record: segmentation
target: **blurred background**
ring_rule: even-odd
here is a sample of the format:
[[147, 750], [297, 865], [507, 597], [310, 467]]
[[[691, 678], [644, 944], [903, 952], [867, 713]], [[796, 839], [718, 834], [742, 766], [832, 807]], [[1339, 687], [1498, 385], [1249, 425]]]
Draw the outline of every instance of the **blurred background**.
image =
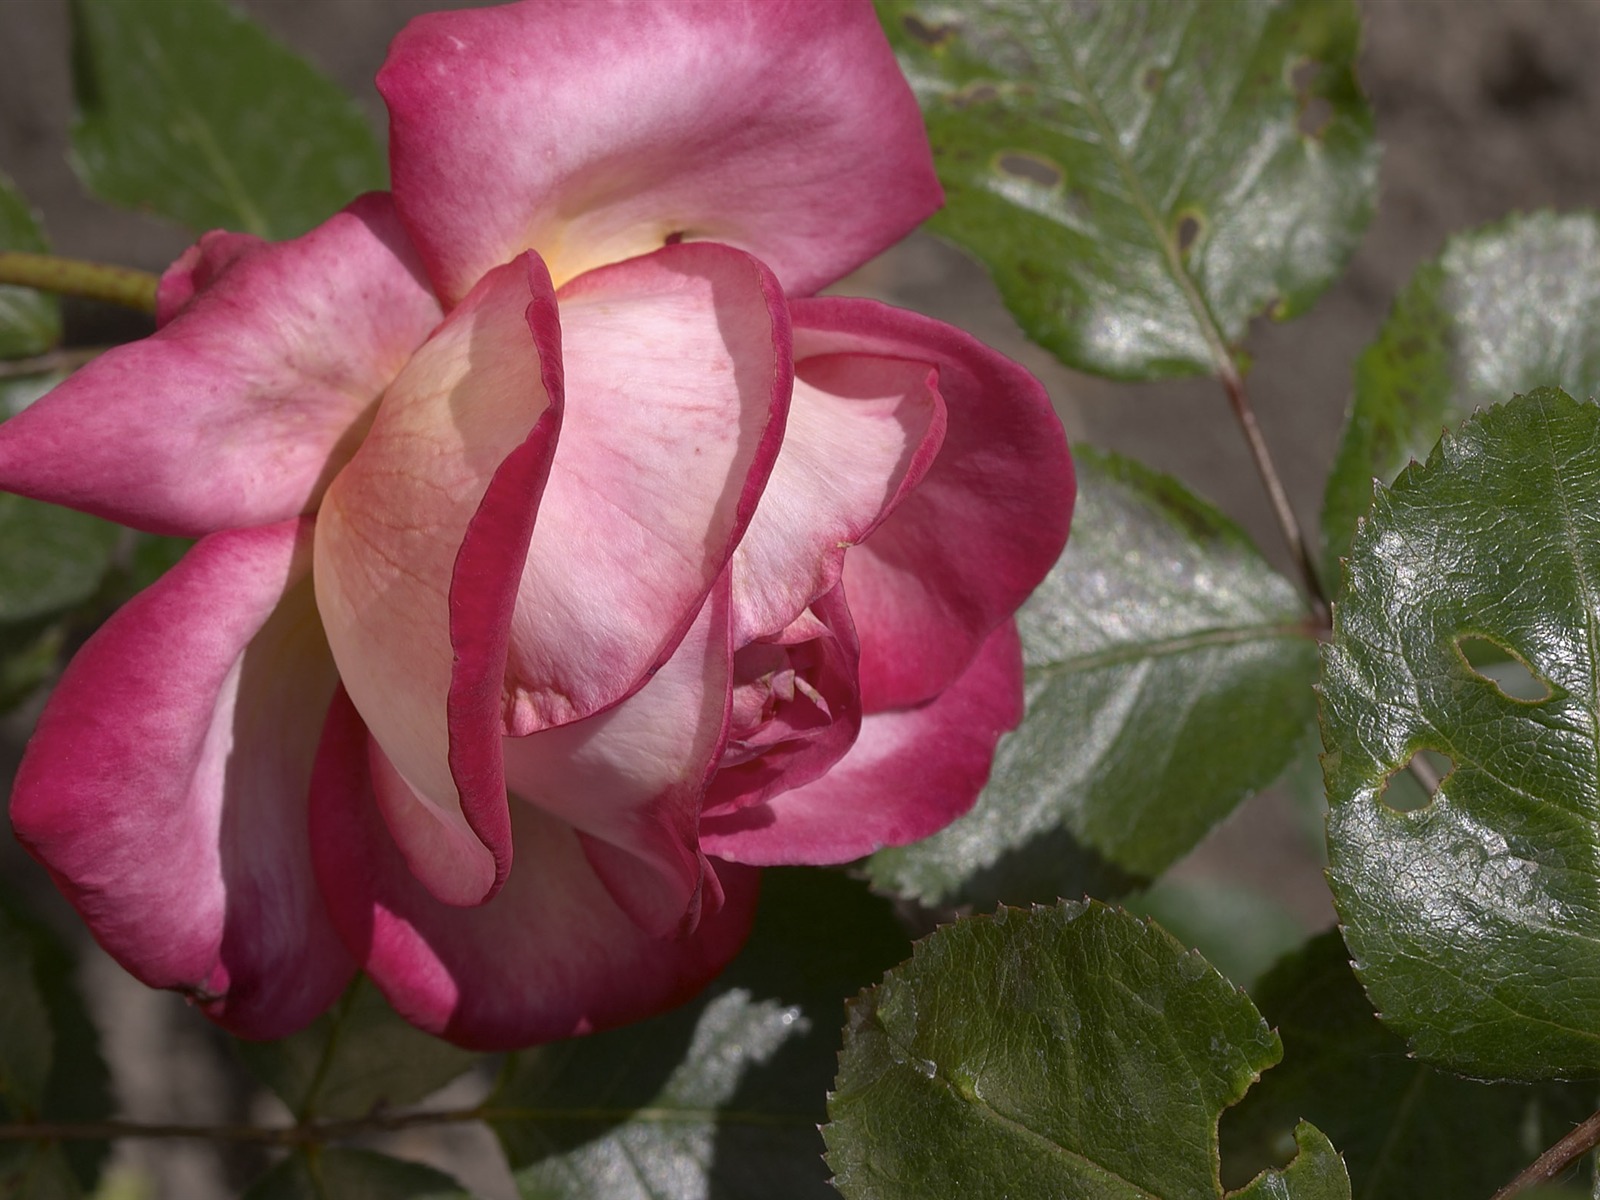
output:
[[[1255, 362], [1248, 383], [1262, 426], [1304, 525], [1315, 529], [1324, 477], [1332, 461], [1356, 355], [1372, 339], [1398, 288], [1452, 233], [1518, 211], [1600, 206], [1600, 0], [1362, 0], [1366, 39], [1359, 66], [1384, 148], [1378, 212], [1349, 270], [1306, 317], [1284, 326], [1258, 320], [1247, 343]], [[1244, 524], [1275, 563], [1289, 564], [1221, 390], [1208, 381], [1150, 385], [1112, 385], [1067, 371], [1021, 338], [982, 270], [953, 248], [919, 234], [851, 277], [838, 290], [884, 298], [961, 326], [1022, 361], [1047, 383], [1071, 436], [1120, 451], [1176, 475]], [[78, 185], [65, 156], [70, 115], [67, 0], [0, 0], [0, 166], [38, 209], [57, 253], [160, 271], [187, 246], [188, 237], [168, 225], [91, 201]], [[148, 992], [97, 953], [89, 959], [86, 982], [128, 1116], [147, 1121], [282, 1120], [286, 1115], [244, 1078], [220, 1037], [172, 996]], [[1290, 920], [1309, 931], [1333, 920], [1308, 824], [1280, 792], [1247, 803], [1174, 872], [1180, 879], [1239, 882], [1272, 897]], [[372, 79], [392, 35], [412, 14], [449, 5], [433, 0], [236, 0], [245, 11], [339, 82], [381, 127], [384, 116]], [[229, 1196], [262, 1159], [175, 1142], [120, 1147], [117, 1196]], [[515, 1195], [491, 1137], [469, 1129], [385, 1143], [393, 1152], [436, 1155], [467, 1184], [492, 1197]], [[142, 334], [140, 317], [83, 305], [68, 306], [68, 339], [88, 345]], [[42, 874], [7, 838], [0, 859], [7, 881], [43, 900], [52, 892]], [[0, 766], [13, 766], [32, 709], [6, 724]]]

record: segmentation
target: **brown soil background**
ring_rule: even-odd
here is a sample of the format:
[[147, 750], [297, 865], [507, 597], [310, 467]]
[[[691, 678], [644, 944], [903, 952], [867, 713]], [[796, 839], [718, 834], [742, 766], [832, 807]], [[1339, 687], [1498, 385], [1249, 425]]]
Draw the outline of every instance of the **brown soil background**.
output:
[[[1259, 321], [1248, 342], [1256, 361], [1249, 381], [1261, 422], [1303, 523], [1314, 528], [1358, 352], [1372, 339], [1395, 293], [1417, 265], [1438, 252], [1447, 234], [1519, 211], [1600, 206], [1600, 0], [1361, 0], [1367, 30], [1360, 68], [1385, 148], [1378, 213], [1347, 273], [1306, 317], [1285, 326]], [[917, 235], [845, 284], [964, 326], [1028, 364], [1049, 386], [1071, 435], [1130, 454], [1176, 475], [1242, 521], [1272, 557], [1287, 565], [1258, 484], [1219, 389], [1206, 381], [1156, 385], [1112, 385], [1067, 371], [1021, 339], [980, 267], [932, 238]], [[0, 164], [38, 208], [59, 253], [161, 270], [188, 241], [165, 224], [98, 204], [84, 196], [64, 158], [70, 116], [66, 0], [0, 0]], [[96, 952], [84, 971], [127, 1116], [148, 1120], [210, 1121], [279, 1118], [274, 1101], [255, 1095], [210, 1027], [172, 997], [149, 992]], [[392, 35], [412, 14], [445, 5], [417, 0], [246, 0], [241, 6], [347, 87], [379, 123], [383, 111], [370, 82]], [[1232, 878], [1270, 890], [1313, 928], [1333, 919], [1313, 854], [1278, 798], [1270, 795], [1246, 805], [1177, 869], [1183, 876]], [[116, 1156], [129, 1195], [196, 1199], [234, 1194], [261, 1159], [173, 1144], [123, 1146]], [[386, 1143], [396, 1153], [432, 1156], [486, 1196], [514, 1196], [492, 1138], [464, 1131]], [[7, 881], [42, 895], [50, 891], [39, 870], [13, 847], [0, 855]], [[115, 331], [105, 315], [76, 306], [69, 315], [72, 335], [90, 342]], [[24, 729], [13, 723], [5, 757], [13, 760]]]

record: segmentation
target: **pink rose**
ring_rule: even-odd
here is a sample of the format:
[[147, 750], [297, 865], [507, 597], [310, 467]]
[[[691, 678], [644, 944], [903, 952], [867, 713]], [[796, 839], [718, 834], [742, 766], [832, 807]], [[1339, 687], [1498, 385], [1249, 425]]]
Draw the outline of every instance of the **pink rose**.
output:
[[225, 1027], [250, 1038], [281, 1035], [313, 1019], [361, 967], [410, 1021], [466, 1045], [510, 1047], [634, 1020], [687, 998], [729, 961], [749, 929], [760, 865], [842, 862], [932, 833], [969, 808], [986, 776], [997, 737], [1020, 718], [1022, 665], [1011, 614], [1056, 558], [1066, 537], [1074, 484], [1062, 430], [1036, 380], [954, 328], [873, 302], [811, 295], [912, 229], [941, 200], [917, 108], [865, 0], [708, 0], [658, 4], [535, 1], [424, 17], [400, 34], [378, 81], [392, 113], [393, 194], [366, 195], [308, 235], [283, 244], [210, 233], [162, 278], [158, 333], [104, 355], [0, 430], [0, 481], [9, 489], [200, 541], [177, 567], [111, 619], [68, 667], [27, 751], [11, 810], [16, 827], [110, 952], [146, 983], [183, 990]]

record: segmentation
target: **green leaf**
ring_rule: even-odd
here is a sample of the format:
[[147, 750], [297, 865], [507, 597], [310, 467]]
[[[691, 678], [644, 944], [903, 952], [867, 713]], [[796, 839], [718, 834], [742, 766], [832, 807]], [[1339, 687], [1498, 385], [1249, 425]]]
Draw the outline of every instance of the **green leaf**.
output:
[[845, 998], [908, 953], [907, 941], [887, 904], [843, 876], [813, 868], [764, 871], [761, 907], [750, 943], [708, 993], [684, 1008], [634, 1026], [525, 1053], [510, 1063], [501, 1087], [489, 1102], [492, 1119], [525, 1200], [654, 1200], [659, 1196], [710, 1195], [720, 1200], [825, 1200], [834, 1194], [827, 1185], [817, 1130], [837, 1055]]
[[49, 1011], [37, 983], [32, 942], [22, 927], [0, 912], [0, 1104], [13, 1114], [37, 1117], [41, 1111], [51, 1064], [53, 1032]]
[[92, 596], [109, 567], [119, 535], [119, 527], [92, 516], [7, 493], [0, 493], [0, 622], [19, 621], [68, 608]]
[[69, 1165], [61, 1146], [38, 1143], [11, 1143], [0, 1146], [0, 1195], [7, 1200], [79, 1200], [85, 1194]]
[[1450, 239], [1440, 257], [1422, 267], [1400, 295], [1379, 336], [1358, 362], [1351, 410], [1325, 495], [1323, 519], [1329, 578], [1338, 578], [1337, 558], [1348, 549], [1358, 519], [1371, 505], [1373, 479], [1390, 480], [1410, 459], [1424, 457], [1444, 429], [1482, 407], [1541, 386], [1555, 386], [1581, 398], [1600, 393], [1600, 215], [1521, 215]]
[[930, 223], [988, 264], [1006, 302], [1027, 334], [1079, 369], [1118, 378], [1152, 378], [1213, 372], [1228, 361], [1252, 317], [1266, 311], [1281, 319], [1303, 312], [1346, 263], [1373, 208], [1377, 161], [1371, 117], [1353, 74], [1360, 20], [1351, 0], [1117, 0], [1029, 0], [878, 0], [879, 14], [923, 107], [947, 205]]
[[[25, 357], [44, 353], [59, 341], [61, 334], [59, 305], [55, 298], [29, 288], [0, 285], [0, 360]], [[0, 173], [0, 251], [46, 252], [48, 246], [38, 222], [22, 196], [7, 177]]]
[[[91, 1122], [107, 1119], [111, 1114], [110, 1075], [99, 1049], [99, 1037], [76, 985], [77, 958], [54, 934], [9, 896], [0, 895], [0, 939], [6, 944], [0, 958], [0, 1039], [13, 1048], [0, 1052], [8, 1078], [0, 1087], [0, 1121], [40, 1115], [54, 1121]], [[19, 1144], [10, 1148], [0, 1165], [0, 1195], [9, 1195], [14, 1172], [26, 1177], [34, 1191], [22, 1190], [15, 1195], [72, 1196], [95, 1188], [109, 1150], [104, 1142], [73, 1141], [62, 1147]], [[17, 1092], [9, 1086], [9, 1074], [19, 1059], [36, 1065], [20, 1071], [33, 1081]], [[41, 1062], [45, 1070], [41, 1091], [37, 1069]]]
[[79, 116], [73, 130], [74, 163], [88, 187], [105, 200], [163, 215], [197, 232], [222, 227], [278, 239], [300, 235], [364, 191], [386, 186], [383, 154], [351, 101], [324, 76], [220, 0], [72, 0], [74, 87]]
[[1311, 1121], [1337, 1144], [1347, 1164], [1355, 1200], [1415, 1200], [1419, 1197], [1487, 1197], [1594, 1110], [1597, 1097], [1593, 1086], [1566, 1084], [1486, 1084], [1466, 1080], [1406, 1057], [1404, 1041], [1381, 1025], [1351, 971], [1347, 952], [1337, 932], [1328, 932], [1276, 966], [1251, 994], [1266, 1020], [1276, 1026], [1284, 1044], [1284, 1061], [1221, 1119], [1224, 1167], [1238, 1180], [1283, 1158], [1290, 1133], [1300, 1119]]
[[[1600, 601], [1600, 408], [1545, 388], [1475, 416], [1378, 496], [1352, 547], [1323, 674], [1324, 767], [1329, 795], [1329, 878], [1358, 970], [1379, 1011], [1425, 1059], [1478, 1077], [1537, 1078], [1600, 1074], [1600, 889], [1593, 866], [1600, 851], [1600, 664], [1595, 660]], [[1414, 810], [1400, 811], [1383, 796], [1384, 784], [1422, 750], [1449, 758], [1438, 797]], [[1518, 698], [1471, 664], [1475, 646], [1490, 642], [1526, 664], [1525, 680], [1543, 699]]]
[[332, 1148], [296, 1153], [283, 1160], [251, 1186], [243, 1200], [468, 1200], [468, 1192], [451, 1176], [422, 1164], [408, 1162], [365, 1150]]
[[289, 1037], [269, 1042], [235, 1042], [236, 1049], [248, 1069], [283, 1100], [297, 1119], [360, 1117], [379, 1107], [396, 1108], [413, 1103], [433, 1093], [481, 1061], [482, 1057], [424, 1033], [398, 1017], [368, 979], [358, 976], [338, 1003], [308, 1028]]
[[[1021, 727], [1002, 741], [988, 787], [972, 813], [921, 844], [881, 851], [867, 865], [875, 885], [931, 903], [973, 902], [974, 881], [1007, 900], [1043, 900], [1080, 891], [1068, 860], [1053, 878], [1030, 863], [1030, 843], [1055, 853], [1064, 827], [1074, 841], [1129, 875], [1154, 877], [1191, 848], [1244, 797], [1269, 784], [1292, 758], [1301, 730], [1312, 720], [1316, 654], [1305, 609], [1293, 587], [1269, 567], [1236, 524], [1168, 478], [1116, 456], [1077, 447], [1079, 489], [1072, 539], [1058, 564], [1018, 615], [1025, 653], [1027, 715]], [[1013, 881], [996, 864], [1019, 867]]]
[[[1021, 1196], [1083, 1196], [1100, 1200], [1220, 1197], [1217, 1119], [1281, 1053], [1281, 1044], [1243, 993], [1158, 927], [1095, 901], [964, 919], [917, 944], [913, 957], [852, 1003], [825, 1138], [837, 1188], [852, 1200], [925, 1200], [936, 1195], [982, 1200]], [[1338, 1155], [1315, 1128], [1301, 1127], [1302, 1154], [1283, 1177], [1260, 1179], [1243, 1194], [1257, 1200], [1348, 1200], [1349, 1188]]]

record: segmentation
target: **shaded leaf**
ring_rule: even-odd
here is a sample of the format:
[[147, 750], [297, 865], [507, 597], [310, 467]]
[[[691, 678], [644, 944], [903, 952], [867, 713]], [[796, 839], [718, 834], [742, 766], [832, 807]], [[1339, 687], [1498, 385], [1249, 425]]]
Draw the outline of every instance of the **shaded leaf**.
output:
[[35, 976], [33, 944], [21, 926], [0, 912], [0, 1103], [14, 1116], [37, 1117], [42, 1109], [46, 1085], [49, 1076], [54, 1037], [50, 1015]]
[[[1269, 784], [1292, 758], [1301, 730], [1313, 719], [1316, 652], [1304, 606], [1290, 583], [1272, 570], [1237, 525], [1170, 479], [1117, 456], [1076, 447], [1079, 489], [1073, 534], [1063, 557], [1018, 615], [1025, 651], [1027, 716], [1020, 728], [1002, 741], [988, 786], [973, 812], [922, 843], [880, 851], [867, 865], [876, 886], [935, 904], [979, 901], [974, 882], [1001, 900], [1041, 900], [1098, 890], [1059, 855], [1060, 830], [1126, 875], [1153, 877], [1190, 849], [1244, 797]], [[1036, 843], [1057, 866], [1054, 875], [1033, 867], [1029, 848]]]
[[1348, 549], [1358, 518], [1370, 508], [1374, 480], [1388, 481], [1413, 458], [1423, 458], [1444, 430], [1482, 407], [1541, 386], [1557, 386], [1582, 399], [1600, 391], [1600, 215], [1522, 215], [1451, 238], [1439, 258], [1423, 266], [1400, 294], [1377, 340], [1358, 361], [1351, 409], [1324, 499], [1323, 526], [1329, 578], [1338, 578], [1337, 558]]
[[1381, 1025], [1350, 968], [1347, 951], [1337, 932], [1328, 932], [1276, 966], [1251, 993], [1264, 1018], [1280, 1031], [1285, 1059], [1221, 1119], [1224, 1172], [1239, 1180], [1286, 1157], [1291, 1130], [1304, 1118], [1326, 1132], [1345, 1158], [1355, 1200], [1414, 1200], [1422, 1196], [1486, 1198], [1595, 1109], [1596, 1088], [1574, 1084], [1487, 1084], [1465, 1080], [1407, 1057], [1404, 1041]]
[[[76, 984], [76, 957], [51, 931], [8, 896], [0, 895], [0, 936], [7, 941], [6, 964], [0, 967], [0, 1006], [8, 1010], [0, 1022], [0, 1039], [33, 1038], [36, 1045], [22, 1053], [46, 1062], [42, 1090], [31, 1103], [22, 1103], [8, 1090], [0, 1099], [0, 1120], [14, 1120], [23, 1115], [40, 1115], [53, 1121], [95, 1122], [111, 1116], [110, 1073], [101, 1055], [99, 1037]], [[0, 1159], [0, 1181], [10, 1181], [18, 1171], [34, 1190], [15, 1193], [27, 1196], [74, 1196], [95, 1189], [108, 1153], [107, 1143], [76, 1139], [61, 1147], [15, 1144]], [[13, 951], [24, 950], [31, 971], [20, 977]], [[24, 1015], [37, 1000], [46, 1022], [42, 1034], [36, 1019]], [[0, 1195], [11, 1195], [8, 1182], [0, 1185]]]
[[[54, 297], [29, 288], [0, 285], [0, 360], [43, 354], [59, 341], [62, 332], [59, 304]], [[48, 246], [40, 226], [22, 196], [7, 177], [0, 173], [0, 251], [45, 252]]]
[[427, 1166], [363, 1150], [330, 1148], [292, 1154], [255, 1182], [245, 1194], [244, 1200], [467, 1200], [468, 1192], [451, 1176]]
[[85, 1194], [59, 1146], [39, 1143], [12, 1143], [0, 1145], [0, 1195], [7, 1200], [80, 1200]]
[[[1330, 880], [1359, 972], [1378, 1009], [1421, 1057], [1474, 1076], [1530, 1079], [1600, 1074], [1600, 892], [1594, 864], [1600, 851], [1600, 664], [1596, 660], [1600, 601], [1600, 408], [1545, 388], [1475, 416], [1379, 495], [1352, 548], [1324, 666], [1322, 716], [1328, 793]], [[1423, 750], [1449, 759], [1438, 796], [1420, 808], [1398, 812], [1382, 795], [1385, 783]], [[1519, 660], [1546, 691], [1542, 700], [1518, 699], [1472, 666], [1463, 649], [1468, 639], [1490, 640]]]
[[1301, 313], [1343, 268], [1373, 208], [1377, 159], [1371, 116], [1352, 73], [1360, 20], [1350, 0], [1238, 0], [1224, 5], [1197, 0], [1030, 0], [877, 0], [880, 16], [924, 109], [947, 205], [930, 223], [988, 264], [1006, 302], [1028, 335], [1076, 368], [1118, 378], [1149, 378], [1214, 372], [1243, 337], [1250, 319], [1265, 310], [1282, 319]]
[[273, 1042], [234, 1042], [248, 1070], [280, 1096], [297, 1119], [360, 1117], [378, 1108], [396, 1108], [411, 1104], [433, 1093], [481, 1061], [482, 1057], [424, 1033], [397, 1016], [375, 987], [363, 975], [355, 980], [337, 1004], [303, 1031]]
[[72, 0], [74, 89], [79, 115], [73, 130], [74, 163], [88, 187], [104, 199], [164, 216], [196, 232], [222, 227], [278, 239], [300, 235], [362, 192], [386, 185], [383, 154], [351, 101], [319, 72], [220, 0]]
[[[913, 957], [852, 1003], [825, 1136], [836, 1185], [851, 1200], [919, 1200], [938, 1195], [983, 1200], [1020, 1196], [1092, 1196], [1098, 1198], [1221, 1197], [1216, 1120], [1282, 1052], [1279, 1041], [1243, 993], [1158, 927], [1094, 901], [964, 919], [917, 944]], [[1300, 1127], [1302, 1154], [1282, 1177], [1260, 1179], [1242, 1194], [1255, 1200], [1331, 1200], [1350, 1196], [1339, 1156], [1315, 1128]]]
[[7, 493], [0, 493], [0, 622], [19, 621], [68, 608], [92, 596], [110, 566], [120, 531], [117, 525], [86, 514]]
[[533, 1200], [695, 1200], [826, 1200], [830, 1195], [817, 1125], [823, 1118], [826, 1091], [836, 1065], [845, 998], [905, 955], [909, 947], [888, 905], [839, 874], [813, 869], [764, 871], [761, 907], [750, 943], [708, 993], [682, 1009], [634, 1026], [525, 1053], [514, 1059], [488, 1106], [523, 1197]]

